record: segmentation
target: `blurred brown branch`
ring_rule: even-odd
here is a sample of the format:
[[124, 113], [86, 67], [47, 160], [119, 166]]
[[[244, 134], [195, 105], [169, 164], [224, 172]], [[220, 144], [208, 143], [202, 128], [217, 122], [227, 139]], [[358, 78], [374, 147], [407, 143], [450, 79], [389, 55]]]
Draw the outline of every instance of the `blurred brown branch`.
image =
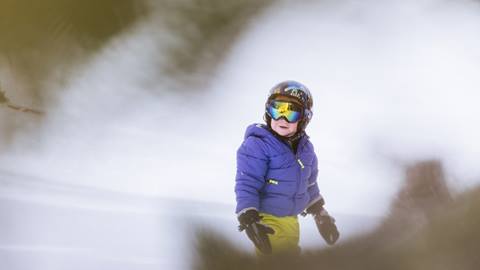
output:
[[22, 112], [28, 113], [32, 113], [38, 115], [42, 115], [45, 114], [41, 111], [23, 106], [16, 105], [11, 103], [9, 99], [7, 97], [4, 90], [3, 92], [0, 86], [0, 105], [6, 105], [8, 108]]
[[16, 105], [8, 103], [7, 102], [7, 107], [9, 107], [11, 109], [16, 110], [22, 112], [28, 113], [32, 113], [37, 115], [41, 115], [45, 114], [41, 111], [33, 109], [26, 107]]
[[9, 103], [9, 101], [4, 92], [4, 91], [1, 90], [1, 87], [0, 89], [0, 104]]

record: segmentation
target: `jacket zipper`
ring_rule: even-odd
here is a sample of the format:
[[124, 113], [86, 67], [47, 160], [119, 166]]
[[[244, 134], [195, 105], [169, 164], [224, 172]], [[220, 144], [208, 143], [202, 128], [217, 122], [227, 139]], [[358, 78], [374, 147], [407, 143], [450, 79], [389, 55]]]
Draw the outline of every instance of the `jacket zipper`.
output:
[[300, 159], [300, 158], [297, 157], [297, 161], [299, 164], [302, 170], [303, 169], [305, 168], [304, 165]]
[[297, 178], [298, 180], [296, 184], [296, 191], [295, 196], [293, 199], [293, 206], [291, 212], [294, 213], [294, 211], [296, 208], [296, 197], [299, 187], [301, 179], [301, 170], [305, 168], [305, 167], [298, 154], [300, 152], [300, 148], [303, 148], [303, 144], [300, 144], [301, 140], [297, 146], [297, 150], [295, 154], [293, 147], [290, 143], [286, 143], [287, 147], [288, 146], [295, 158], [300, 167], [299, 168], [297, 171]]
[[301, 178], [301, 172], [305, 167], [300, 158], [298, 153], [299, 153], [301, 149], [299, 148], [303, 148], [303, 145], [300, 145], [300, 142], [299, 145], [297, 147], [297, 151], [295, 154], [295, 158], [300, 167], [298, 168], [297, 172], [297, 176], [296, 191], [295, 196], [293, 202], [293, 206], [292, 213], [296, 208], [297, 195], [298, 193], [300, 184], [302, 179]]

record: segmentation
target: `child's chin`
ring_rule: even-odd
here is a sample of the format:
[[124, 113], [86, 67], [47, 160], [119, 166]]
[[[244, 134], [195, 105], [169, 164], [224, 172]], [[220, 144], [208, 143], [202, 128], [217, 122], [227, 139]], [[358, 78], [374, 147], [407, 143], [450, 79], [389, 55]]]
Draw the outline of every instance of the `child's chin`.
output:
[[287, 137], [291, 135], [291, 133], [287, 132], [277, 132], [278, 134], [284, 137]]

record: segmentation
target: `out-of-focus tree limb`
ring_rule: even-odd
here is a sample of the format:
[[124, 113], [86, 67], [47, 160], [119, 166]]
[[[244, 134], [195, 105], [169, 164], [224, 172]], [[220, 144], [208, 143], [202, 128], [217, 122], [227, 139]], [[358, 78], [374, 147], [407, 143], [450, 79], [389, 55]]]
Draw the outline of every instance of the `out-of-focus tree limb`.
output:
[[4, 90], [3, 92], [0, 88], [0, 104], [4, 104], [9, 103], [9, 101], [4, 92]]
[[17, 111], [39, 115], [43, 115], [44, 113], [41, 111], [23, 106], [12, 104], [5, 94], [5, 93], [0, 87], [0, 105], [4, 105], [9, 108]]
[[7, 107], [11, 109], [16, 110], [21, 112], [30, 113], [38, 115], [42, 115], [45, 114], [41, 111], [35, 109], [27, 108], [29, 107], [20, 106], [9, 103], [7, 103]]

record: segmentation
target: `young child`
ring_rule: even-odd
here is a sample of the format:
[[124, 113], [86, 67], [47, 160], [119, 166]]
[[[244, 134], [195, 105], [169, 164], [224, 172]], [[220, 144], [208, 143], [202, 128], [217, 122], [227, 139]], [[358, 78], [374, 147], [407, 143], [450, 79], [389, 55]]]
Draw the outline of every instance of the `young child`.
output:
[[[313, 214], [320, 233], [328, 244], [334, 244], [339, 237], [339, 233], [335, 225], [335, 221], [324, 208], [324, 200], [319, 191], [317, 183], [318, 168], [316, 155], [305, 129], [312, 117], [312, 109], [313, 101], [309, 89], [302, 84], [294, 81], [286, 81], [278, 84], [271, 89], [265, 105], [264, 119], [267, 125], [253, 124], [247, 128], [243, 142], [237, 152], [237, 168], [235, 189], [237, 204], [236, 211], [241, 229], [246, 229], [247, 235], [254, 243], [257, 248], [257, 253], [299, 252], [299, 224], [297, 218], [298, 214], [304, 213]], [[262, 241], [266, 241], [268, 248], [262, 248]]]

